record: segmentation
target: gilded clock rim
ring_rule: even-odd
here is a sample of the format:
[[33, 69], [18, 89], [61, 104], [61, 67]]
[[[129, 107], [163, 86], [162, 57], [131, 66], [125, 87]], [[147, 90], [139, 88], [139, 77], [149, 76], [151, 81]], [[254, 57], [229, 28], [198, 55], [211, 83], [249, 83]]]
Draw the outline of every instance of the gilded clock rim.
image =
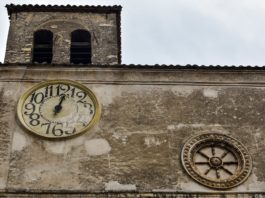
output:
[[[25, 129], [32, 134], [33, 134], [46, 139], [53, 140], [69, 139], [80, 135], [86, 132], [90, 129], [99, 121], [101, 113], [101, 106], [96, 96], [89, 88], [82, 84], [78, 82], [71, 80], [62, 79], [60, 80], [49, 80], [42, 82], [39, 83], [30, 88], [25, 92], [21, 95], [17, 104], [17, 116], [20, 122]], [[85, 91], [88, 95], [92, 101], [95, 107], [95, 113], [93, 117], [87, 126], [77, 133], [72, 135], [61, 137], [50, 137], [41, 135], [38, 131], [34, 130], [27, 125], [24, 120], [22, 113], [23, 105], [28, 97], [35, 91], [48, 85], [52, 85], [53, 84], [68, 84], [76, 87], [83, 91]]]

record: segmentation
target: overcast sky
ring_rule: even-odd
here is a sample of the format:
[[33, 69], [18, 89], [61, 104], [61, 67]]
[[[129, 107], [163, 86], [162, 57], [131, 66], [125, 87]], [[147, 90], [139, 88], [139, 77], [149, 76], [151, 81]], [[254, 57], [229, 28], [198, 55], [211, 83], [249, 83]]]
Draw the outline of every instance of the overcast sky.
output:
[[187, 64], [212, 65], [265, 65], [265, 0], [33, 0], [0, 0], [0, 23], [1, 27], [0, 36], [0, 62], [3, 62], [9, 23], [5, 5], [10, 3], [19, 4], [53, 4], [64, 5], [68, 4], [83, 5], [122, 5], [122, 62], [126, 64], [179, 64], [183, 65]]

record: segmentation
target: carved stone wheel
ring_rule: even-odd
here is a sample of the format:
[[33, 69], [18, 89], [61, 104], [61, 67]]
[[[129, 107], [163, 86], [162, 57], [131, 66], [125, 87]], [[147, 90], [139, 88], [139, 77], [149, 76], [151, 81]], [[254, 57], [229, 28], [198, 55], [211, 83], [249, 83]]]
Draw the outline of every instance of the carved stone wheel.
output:
[[228, 189], [236, 186], [240, 184], [245, 181], [251, 172], [252, 166], [252, 162], [251, 157], [246, 149], [240, 142], [233, 138], [229, 136], [221, 134], [209, 133], [211, 134], [204, 134], [190, 138], [185, 144], [183, 148], [181, 156], [182, 164], [184, 168], [191, 177], [201, 184], [211, 188], [220, 189]]

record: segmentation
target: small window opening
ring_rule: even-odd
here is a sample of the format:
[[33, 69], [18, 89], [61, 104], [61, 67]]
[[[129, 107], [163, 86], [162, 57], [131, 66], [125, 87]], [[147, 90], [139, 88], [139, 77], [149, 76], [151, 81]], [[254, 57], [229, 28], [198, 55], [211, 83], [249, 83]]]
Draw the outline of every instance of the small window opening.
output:
[[50, 63], [52, 62], [53, 50], [53, 34], [51, 31], [45, 30], [39, 30], [34, 33], [34, 41], [33, 58], [33, 62], [42, 63]]
[[89, 32], [85, 30], [76, 30], [71, 33], [71, 55], [70, 62], [76, 64], [81, 64], [79, 63], [86, 64], [90, 64], [91, 62], [91, 36]]

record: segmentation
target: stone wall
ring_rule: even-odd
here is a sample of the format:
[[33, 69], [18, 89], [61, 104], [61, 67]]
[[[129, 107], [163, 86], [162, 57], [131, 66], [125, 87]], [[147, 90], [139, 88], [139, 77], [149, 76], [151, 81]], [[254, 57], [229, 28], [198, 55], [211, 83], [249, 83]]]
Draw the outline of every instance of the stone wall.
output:
[[[3, 65], [0, 69], [0, 98], [1, 110], [0, 123], [1, 130], [0, 143], [1, 147], [0, 156], [0, 187], [3, 192], [43, 192], [55, 191], [92, 192], [118, 192], [122, 191], [145, 192], [183, 192], [194, 193], [198, 192], [215, 193], [238, 193], [265, 192], [265, 173], [264, 169], [265, 159], [264, 127], [265, 105], [265, 70], [249, 71], [217, 70], [149, 69], [113, 67], [105, 68], [96, 67], [90, 68], [57, 68], [45, 66], [39, 67], [8, 66]], [[16, 117], [16, 105], [20, 96], [28, 89], [39, 82], [58, 78], [74, 80], [84, 84], [95, 93], [102, 107], [102, 114], [99, 123], [89, 131], [77, 137], [61, 141], [49, 141], [36, 136], [24, 130]], [[191, 136], [207, 133], [226, 134], [236, 139], [245, 146], [253, 160], [252, 172], [246, 181], [236, 187], [221, 191], [203, 186], [190, 177], [184, 169], [180, 157], [183, 146]], [[56, 75], [60, 70], [60, 76]]]
[[120, 62], [119, 51], [119, 34], [118, 29], [119, 19], [116, 13], [88, 13], [40, 12], [18, 12], [11, 15], [10, 27], [6, 51], [5, 62], [12, 63], [16, 62], [19, 63], [32, 63], [33, 36], [34, 32], [40, 29], [44, 29], [52, 31], [54, 35], [53, 38], [54, 42], [53, 53], [53, 59], [52, 63], [70, 63], [70, 51], [71, 37], [70, 39], [71, 32], [77, 29], [83, 29], [87, 30], [91, 33], [92, 47], [92, 64], [116, 64]]

